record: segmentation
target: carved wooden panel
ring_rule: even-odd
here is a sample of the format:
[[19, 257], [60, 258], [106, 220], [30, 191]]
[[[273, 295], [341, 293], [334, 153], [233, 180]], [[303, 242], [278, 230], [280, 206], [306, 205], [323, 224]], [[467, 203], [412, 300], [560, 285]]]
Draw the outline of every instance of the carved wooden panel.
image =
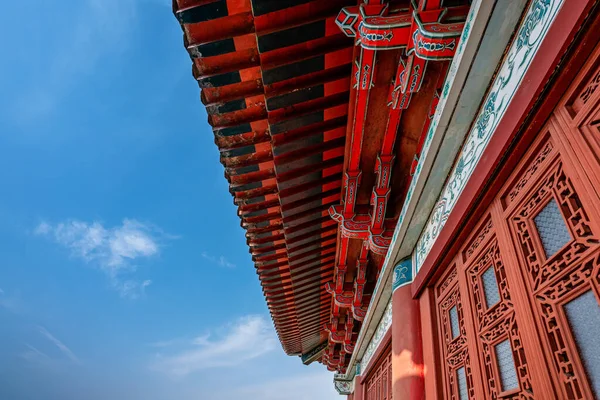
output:
[[579, 75], [574, 81], [566, 95], [555, 111], [557, 124], [560, 128], [561, 134], [573, 148], [573, 154], [583, 166], [582, 171], [591, 180], [596, 192], [600, 192], [600, 177], [598, 173], [600, 166], [600, 46], [597, 47], [592, 56]]
[[[575, 296], [598, 286], [594, 281], [594, 274], [598, 274], [600, 247], [600, 237], [594, 233], [594, 226], [573, 183], [572, 179], [568, 176], [562, 159], [559, 157], [536, 179], [535, 184], [514, 199], [519, 205], [508, 215], [508, 220], [525, 279], [538, 321], [538, 330], [542, 337], [543, 347], [559, 387], [565, 397], [571, 399], [589, 399], [594, 398], [570, 328], [565, 316], [564, 305]], [[548, 211], [554, 214], [547, 228], [540, 221], [540, 216]], [[557, 237], [551, 239], [556, 242], [549, 246], [546, 236], [545, 229], [551, 229]]]
[[367, 378], [365, 386], [366, 388], [366, 400], [392, 400], [392, 377], [391, 348], [383, 352], [383, 354], [374, 367]]
[[[461, 268], [466, 275], [468, 296], [470, 297], [476, 336], [474, 338], [480, 350], [479, 356], [484, 370], [482, 372], [486, 399], [534, 399], [534, 392], [529, 366], [524, 349], [519, 326], [517, 322], [510, 288], [507, 279], [505, 267], [490, 219], [482, 224], [462, 253], [466, 261]], [[474, 251], [472, 246], [476, 243], [480, 251]]]
[[458, 252], [451, 262], [441, 266], [440, 277], [434, 284], [436, 320], [444, 399], [464, 400], [477, 398], [494, 399], [523, 399], [552, 398], [586, 400], [600, 399], [600, 325], [594, 321], [600, 321], [600, 44], [561, 100], [546, 124], [496, 196], [490, 207], [479, 221], [468, 221], [466, 225], [476, 227], [465, 242], [454, 247]]
[[588, 63], [581, 72], [579, 77], [575, 80], [567, 94], [558, 107], [559, 112], [563, 110], [567, 112], [567, 116], [572, 120], [577, 122], [583, 120], [591, 110], [596, 106], [600, 99], [600, 47], [598, 47], [590, 59]]
[[436, 296], [438, 323], [440, 330], [440, 343], [442, 352], [445, 386], [445, 399], [462, 400], [475, 399], [473, 376], [473, 371], [467, 344], [468, 338], [465, 325], [465, 316], [457, 281], [457, 274], [456, 267], [453, 267], [446, 276], [441, 279], [436, 291]]

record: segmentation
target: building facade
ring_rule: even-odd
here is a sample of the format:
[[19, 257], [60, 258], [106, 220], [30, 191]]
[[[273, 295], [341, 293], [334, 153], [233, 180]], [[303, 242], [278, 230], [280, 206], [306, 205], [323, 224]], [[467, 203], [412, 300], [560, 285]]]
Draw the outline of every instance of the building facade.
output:
[[184, 31], [184, 38], [230, 186], [265, 297], [284, 350], [306, 363], [319, 362], [333, 372], [337, 391], [353, 400], [446, 399], [600, 399], [600, 351], [596, 333], [600, 327], [600, 22], [598, 2], [587, 0], [422, 0], [418, 1], [284, 0], [174, 0], [174, 12]]

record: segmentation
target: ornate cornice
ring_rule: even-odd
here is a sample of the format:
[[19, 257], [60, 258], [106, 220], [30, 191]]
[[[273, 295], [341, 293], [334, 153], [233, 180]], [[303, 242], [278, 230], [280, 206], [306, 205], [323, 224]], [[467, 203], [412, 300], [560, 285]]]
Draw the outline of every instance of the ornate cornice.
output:
[[354, 391], [354, 379], [347, 379], [344, 374], [334, 374], [334, 385], [337, 391], [341, 395], [351, 395]]
[[377, 349], [381, 343], [392, 323], [392, 300], [391, 298], [380, 321], [373, 336], [370, 341], [366, 349], [362, 359], [361, 364], [366, 368], [371, 360]]

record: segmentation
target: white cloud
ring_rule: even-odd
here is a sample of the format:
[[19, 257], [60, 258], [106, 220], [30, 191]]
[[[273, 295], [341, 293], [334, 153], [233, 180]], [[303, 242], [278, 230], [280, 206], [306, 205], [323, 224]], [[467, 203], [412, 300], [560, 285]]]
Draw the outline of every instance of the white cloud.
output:
[[70, 360], [74, 363], [80, 364], [80, 360], [78, 358], [65, 344], [55, 337], [45, 328], [40, 326], [37, 331], [41, 334], [51, 342]]
[[153, 282], [150, 280], [145, 280], [142, 282], [131, 280], [127, 280], [123, 282], [115, 279], [112, 283], [114, 288], [118, 290], [121, 296], [125, 298], [136, 299], [144, 295], [146, 287], [150, 286]]
[[236, 265], [230, 262], [223, 256], [222, 255], [218, 257], [213, 256], [204, 251], [201, 254], [202, 257], [207, 260], [214, 264], [221, 266], [219, 267], [230, 268], [234, 268], [237, 266]]
[[46, 354], [29, 344], [25, 343], [25, 346], [29, 349], [20, 354], [20, 357], [29, 362], [35, 363], [48, 362], [52, 359]]
[[146, 288], [152, 283], [150, 280], [138, 281], [131, 279], [123, 279], [123, 274], [135, 272], [136, 268], [135, 261], [157, 255], [160, 251], [161, 239], [173, 237], [164, 234], [160, 229], [132, 219], [124, 219], [120, 226], [106, 227], [98, 221], [88, 222], [76, 220], [70, 220], [53, 225], [45, 221], [40, 223], [34, 230], [35, 234], [53, 239], [57, 243], [71, 251], [72, 256], [79, 258], [88, 263], [92, 263], [100, 268], [110, 279], [112, 285], [123, 297], [138, 298], [144, 294]]
[[196, 371], [210, 368], [231, 367], [261, 356], [275, 349], [277, 345], [276, 335], [269, 322], [263, 316], [245, 316], [228, 327], [228, 332], [220, 338], [211, 340], [211, 335], [201, 336], [188, 343], [187, 349], [167, 355], [158, 353], [156, 361], [151, 365], [153, 369], [176, 376], [184, 376]]
[[47, 223], [43, 221], [35, 228], [34, 233], [37, 235], [44, 235], [50, 233], [50, 232], [52, 229], [52, 227]]

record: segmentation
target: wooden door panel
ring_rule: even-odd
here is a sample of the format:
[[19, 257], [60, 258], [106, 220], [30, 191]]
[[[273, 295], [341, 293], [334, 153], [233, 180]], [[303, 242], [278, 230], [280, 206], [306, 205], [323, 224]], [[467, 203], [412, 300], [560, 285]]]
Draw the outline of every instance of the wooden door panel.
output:
[[470, 309], [469, 314], [472, 320], [472, 333], [469, 339], [476, 344], [475, 355], [479, 357], [483, 390], [487, 399], [534, 399], [537, 392], [530, 372], [531, 368], [520, 327], [520, 318], [515, 311], [515, 303], [513, 297], [513, 291], [507, 277], [505, 263], [499, 247], [497, 233], [491, 215], [486, 215], [459, 253], [457, 261], [463, 283], [463, 291], [468, 296], [469, 302], [464, 302]]
[[367, 378], [365, 386], [366, 396], [366, 400], [392, 400], [392, 379], [391, 348], [384, 350], [383, 354], [372, 369]]
[[600, 399], [600, 344], [597, 334], [600, 329], [600, 46], [598, 46], [510, 177], [499, 191], [490, 207], [432, 287], [435, 304], [435, 315], [445, 398], [461, 400], [474, 399]]
[[590, 186], [589, 182], [581, 178], [580, 166], [565, 154], [564, 146], [566, 142], [554, 121], [550, 121], [547, 128], [536, 142], [531, 156], [524, 158], [533, 160], [531, 164], [518, 169], [515, 174], [520, 180], [505, 190], [501, 196], [505, 211], [504, 215], [523, 276], [536, 320], [537, 329], [553, 380], [564, 398], [575, 399], [590, 399], [594, 397], [565, 314], [564, 306], [587, 290], [597, 290], [594, 275], [597, 271], [594, 261], [600, 253], [600, 238], [596, 233], [598, 224], [590, 218], [589, 206], [593, 200], [589, 196], [591, 190], [582, 195], [580, 189]]
[[441, 359], [442, 371], [444, 378], [444, 399], [455, 400], [468, 400], [477, 399], [475, 382], [477, 366], [472, 365], [472, 357], [469, 350], [469, 335], [467, 331], [467, 323], [459, 286], [457, 269], [454, 264], [436, 287], [436, 303], [438, 322], [440, 347], [442, 351]]

